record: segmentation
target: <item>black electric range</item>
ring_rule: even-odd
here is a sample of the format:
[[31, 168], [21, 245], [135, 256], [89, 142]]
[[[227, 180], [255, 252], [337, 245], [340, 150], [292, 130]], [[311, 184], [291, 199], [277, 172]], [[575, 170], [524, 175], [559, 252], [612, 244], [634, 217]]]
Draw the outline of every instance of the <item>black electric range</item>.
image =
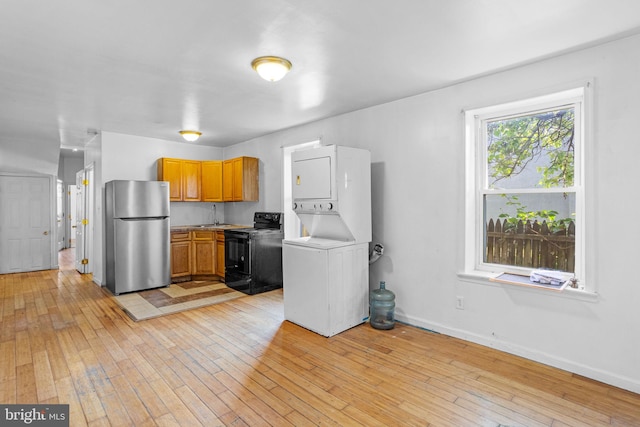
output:
[[275, 289], [282, 287], [282, 242], [284, 235], [282, 224], [282, 213], [276, 212], [255, 212], [254, 217], [254, 228], [231, 229], [225, 230], [225, 282], [227, 286], [244, 293], [251, 295]]

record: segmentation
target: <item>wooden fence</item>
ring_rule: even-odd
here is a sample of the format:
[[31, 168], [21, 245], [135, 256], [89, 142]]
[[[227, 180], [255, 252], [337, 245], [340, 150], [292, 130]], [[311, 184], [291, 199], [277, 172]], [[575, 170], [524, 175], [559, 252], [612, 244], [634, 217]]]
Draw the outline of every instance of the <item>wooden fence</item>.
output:
[[575, 263], [575, 222], [570, 222], [568, 227], [555, 231], [550, 230], [546, 222], [540, 223], [536, 221], [532, 223], [519, 221], [515, 227], [503, 220], [496, 220], [490, 219], [487, 225], [486, 234], [486, 262], [499, 264], [539, 268], [547, 268], [565, 271], [574, 271]]

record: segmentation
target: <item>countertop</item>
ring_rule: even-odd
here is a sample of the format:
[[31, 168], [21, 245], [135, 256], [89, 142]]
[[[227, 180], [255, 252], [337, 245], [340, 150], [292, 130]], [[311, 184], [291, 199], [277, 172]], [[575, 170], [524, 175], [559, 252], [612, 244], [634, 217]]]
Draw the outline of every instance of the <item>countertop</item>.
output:
[[171, 232], [176, 232], [199, 231], [205, 230], [208, 231], [214, 231], [230, 229], [245, 228], [252, 228], [252, 225], [230, 224], [217, 224], [219, 225], [211, 224], [201, 224], [197, 225], [187, 225], [171, 226], [170, 229]]

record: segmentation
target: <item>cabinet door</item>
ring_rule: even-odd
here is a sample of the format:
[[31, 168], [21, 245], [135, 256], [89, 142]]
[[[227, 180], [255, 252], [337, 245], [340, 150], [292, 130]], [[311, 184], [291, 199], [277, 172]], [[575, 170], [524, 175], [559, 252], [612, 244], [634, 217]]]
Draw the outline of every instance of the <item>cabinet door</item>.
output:
[[234, 187], [233, 182], [234, 177], [233, 164], [233, 159], [223, 161], [223, 201], [233, 201], [233, 191]]
[[225, 247], [224, 232], [216, 232], [216, 255], [217, 259], [216, 268], [216, 274], [221, 277], [223, 281], [225, 277]]
[[192, 235], [192, 241], [193, 263], [192, 274], [197, 275], [211, 275], [216, 273], [215, 240], [213, 231], [194, 231]]
[[202, 161], [202, 201], [207, 202], [219, 202], [223, 201], [223, 161]]
[[258, 201], [259, 197], [259, 188], [258, 184], [259, 178], [259, 172], [258, 168], [259, 162], [258, 158], [246, 157], [239, 157], [223, 161], [223, 197], [224, 201]]
[[201, 161], [183, 160], [182, 173], [183, 196], [182, 200], [187, 201], [201, 201], [201, 185], [202, 169]]
[[162, 181], [169, 181], [170, 201], [182, 201], [182, 172], [183, 163], [181, 159], [162, 158], [158, 160], [157, 167], [157, 180]]
[[259, 201], [259, 159], [251, 157], [242, 157], [240, 162], [234, 165], [234, 167], [238, 167], [242, 171], [235, 172], [241, 180], [241, 184], [239, 184], [238, 189], [241, 193], [238, 200], [247, 201]]
[[171, 243], [171, 278], [186, 276], [190, 276], [191, 262], [191, 242], [187, 240], [188, 241], [179, 241]]
[[243, 157], [232, 159], [233, 180], [232, 199], [234, 201], [243, 201], [243, 184], [244, 180], [243, 173]]

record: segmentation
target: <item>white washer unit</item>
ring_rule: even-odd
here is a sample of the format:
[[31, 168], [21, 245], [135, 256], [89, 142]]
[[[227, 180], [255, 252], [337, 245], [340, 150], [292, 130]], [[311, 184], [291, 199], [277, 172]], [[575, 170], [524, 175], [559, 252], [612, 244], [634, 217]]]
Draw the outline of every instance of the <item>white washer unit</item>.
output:
[[292, 153], [293, 208], [308, 232], [310, 236], [283, 241], [283, 278], [285, 319], [325, 336], [329, 337], [366, 321], [369, 314], [369, 277], [368, 248], [371, 237], [371, 165], [370, 154], [367, 150], [331, 145]]

